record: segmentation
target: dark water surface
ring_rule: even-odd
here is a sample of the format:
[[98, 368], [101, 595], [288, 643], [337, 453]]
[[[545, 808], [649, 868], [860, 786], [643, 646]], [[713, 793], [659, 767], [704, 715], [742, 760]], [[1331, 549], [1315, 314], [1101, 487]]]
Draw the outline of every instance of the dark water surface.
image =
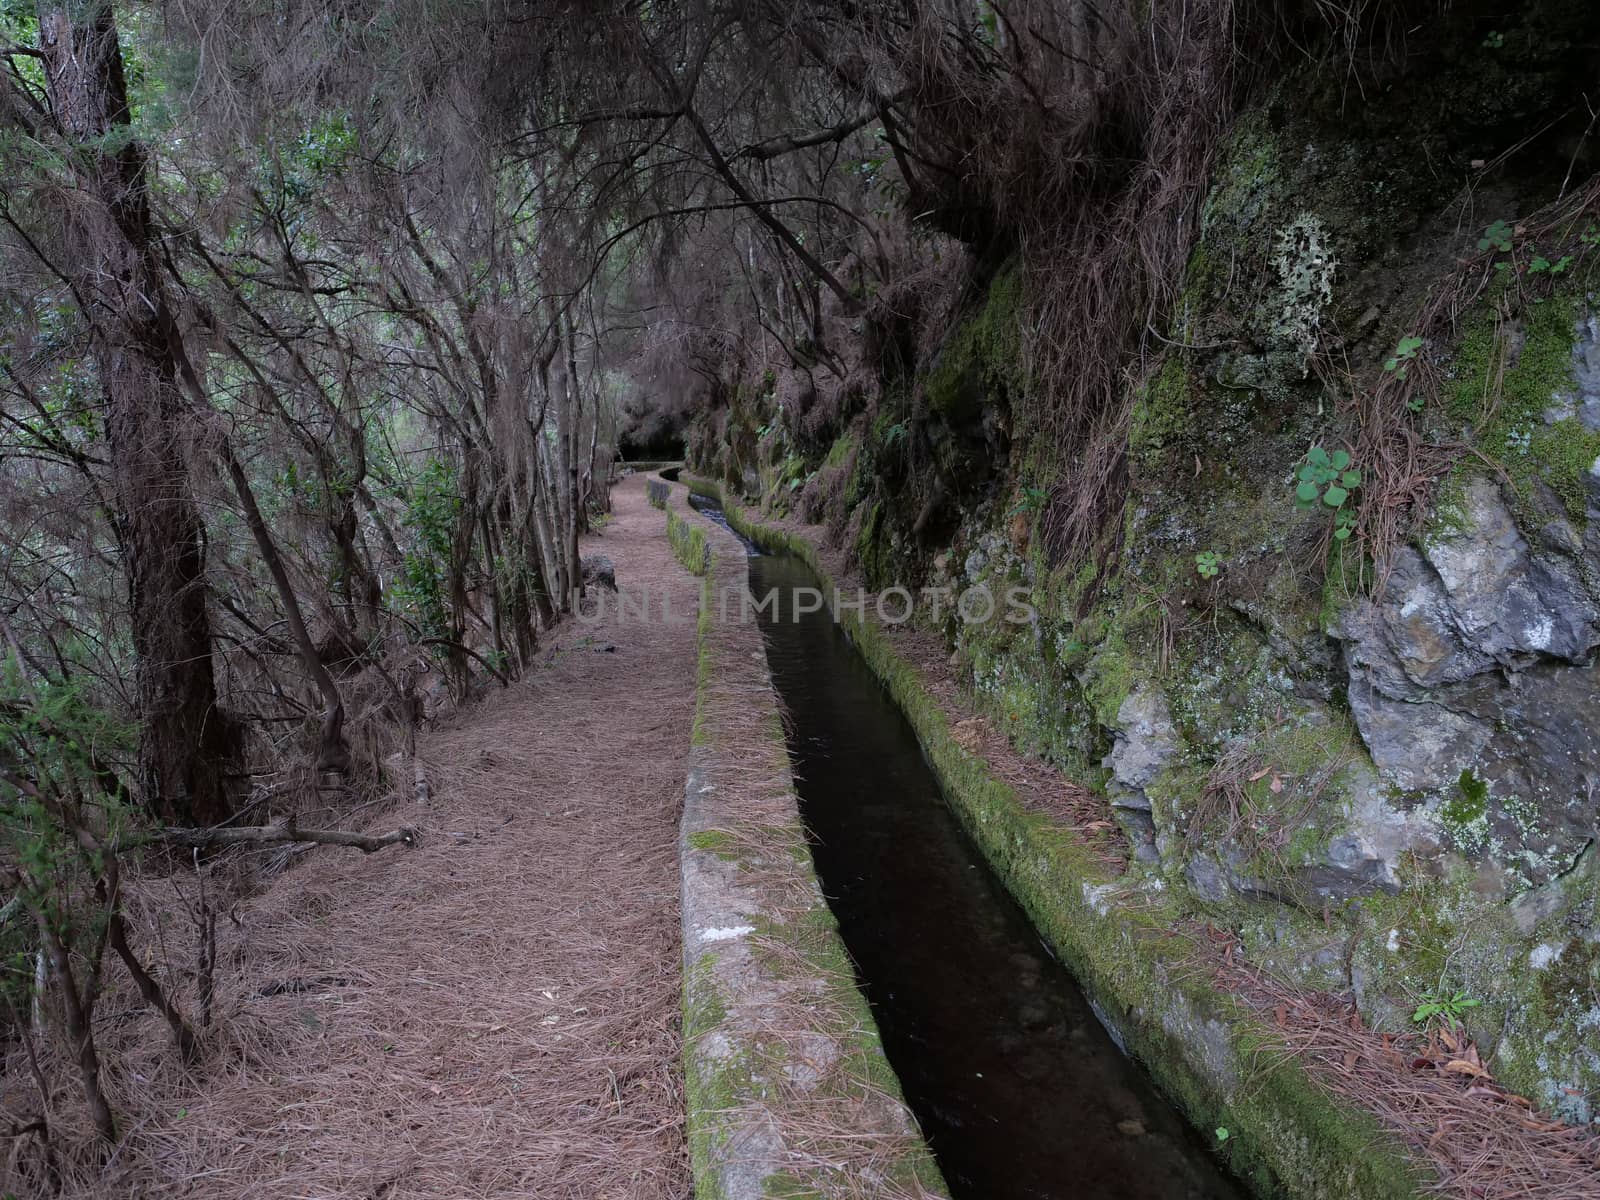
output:
[[[816, 864], [893, 1064], [957, 1200], [1234, 1198], [1242, 1192], [1221, 1173], [1203, 1141], [1112, 1042], [1070, 974], [1053, 958], [948, 809], [909, 724], [826, 612], [794, 619], [786, 601], [777, 620], [762, 615], [769, 664], [793, 720], [790, 746], [805, 819], [816, 840]], [[818, 586], [809, 568], [790, 556], [756, 556], [748, 561], [753, 592]]]

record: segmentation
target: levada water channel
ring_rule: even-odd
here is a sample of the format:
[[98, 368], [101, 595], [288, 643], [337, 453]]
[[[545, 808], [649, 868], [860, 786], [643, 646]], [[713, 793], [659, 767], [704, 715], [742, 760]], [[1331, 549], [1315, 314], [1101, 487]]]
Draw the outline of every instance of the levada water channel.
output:
[[[957, 1200], [1100, 1200], [1217, 1200], [1242, 1196], [1194, 1131], [1104, 1028], [1071, 974], [1054, 958], [949, 809], [912, 728], [827, 611], [797, 613], [792, 591], [819, 587], [814, 573], [795, 556], [752, 552], [748, 580], [756, 597], [779, 592], [777, 607], [759, 615], [773, 680], [790, 714], [789, 748], [818, 874], [881, 1032], [886, 1052]], [[697, 496], [694, 507], [726, 528], [722, 512]]]

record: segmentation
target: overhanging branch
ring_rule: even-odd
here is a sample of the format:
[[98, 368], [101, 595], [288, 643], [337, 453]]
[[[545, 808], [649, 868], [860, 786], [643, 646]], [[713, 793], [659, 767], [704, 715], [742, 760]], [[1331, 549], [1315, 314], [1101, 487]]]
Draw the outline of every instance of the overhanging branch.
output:
[[831, 143], [842, 142], [852, 134], [879, 118], [880, 108], [874, 105], [858, 115], [837, 124], [804, 136], [789, 136], [772, 139], [740, 149], [732, 156], [735, 160], [743, 158], [765, 161], [803, 149]]

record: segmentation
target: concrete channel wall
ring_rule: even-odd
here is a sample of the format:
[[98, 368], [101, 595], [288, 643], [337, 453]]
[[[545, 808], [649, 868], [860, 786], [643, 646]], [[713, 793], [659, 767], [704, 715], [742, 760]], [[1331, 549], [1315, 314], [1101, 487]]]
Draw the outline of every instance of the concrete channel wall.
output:
[[[1197, 1128], [1206, 1133], [1226, 1131], [1225, 1156], [1238, 1175], [1261, 1196], [1292, 1200], [1409, 1200], [1424, 1193], [1429, 1181], [1406, 1151], [1367, 1114], [1342, 1103], [1315, 1081], [1244, 1002], [1221, 990], [1187, 955], [1165, 914], [1116, 878], [1048, 818], [1027, 810], [1010, 785], [953, 737], [951, 719], [875, 624], [846, 609], [840, 614], [844, 630], [911, 722], [950, 802], [984, 855], [1050, 946], [1070, 966], [1120, 1046], [1141, 1062]], [[793, 530], [762, 521], [710, 481], [684, 475], [690, 490], [716, 499], [733, 527], [764, 549], [794, 553], [810, 565], [827, 591], [836, 586], [816, 546]]]
[[684, 487], [674, 484], [667, 502], [667, 523], [679, 561], [703, 579], [696, 714], [680, 837], [684, 987], [684, 1057], [689, 1145], [697, 1200], [761, 1200], [768, 1197], [948, 1197], [939, 1172], [904, 1101], [817, 880], [795, 793], [780, 713], [758, 626], [736, 619], [747, 579], [744, 550], [735, 537], [689, 510]]

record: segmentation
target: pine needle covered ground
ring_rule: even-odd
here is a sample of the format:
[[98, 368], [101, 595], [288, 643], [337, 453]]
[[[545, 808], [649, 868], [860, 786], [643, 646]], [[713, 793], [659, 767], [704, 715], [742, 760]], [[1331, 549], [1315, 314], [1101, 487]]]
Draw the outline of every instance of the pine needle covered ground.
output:
[[[66, 1195], [445, 1198], [508, 1196], [619, 1198], [683, 1197], [689, 1191], [682, 1135], [677, 830], [693, 703], [694, 624], [616, 623], [614, 604], [605, 622], [562, 626], [525, 679], [448, 721], [420, 747], [434, 788], [425, 806], [407, 799], [367, 820], [373, 830], [404, 821], [422, 828], [418, 847], [368, 856], [330, 847], [313, 850], [219, 928], [217, 1048], [191, 1076], [175, 1065], [158, 1018], [110, 998], [98, 1036], [118, 1075], [108, 1082], [127, 1135], [102, 1172], [79, 1166], [66, 1116], [81, 1108], [69, 1071], [51, 1071]], [[668, 592], [677, 612], [691, 612], [698, 584], [677, 567], [638, 479], [616, 491], [616, 518], [591, 548], [612, 557], [622, 586]], [[141, 948], [156, 959], [191, 961], [169, 921], [164, 945]], [[22, 1051], [11, 1061], [7, 1092], [32, 1100]], [[0, 1192], [16, 1189], [0, 1170]]]

